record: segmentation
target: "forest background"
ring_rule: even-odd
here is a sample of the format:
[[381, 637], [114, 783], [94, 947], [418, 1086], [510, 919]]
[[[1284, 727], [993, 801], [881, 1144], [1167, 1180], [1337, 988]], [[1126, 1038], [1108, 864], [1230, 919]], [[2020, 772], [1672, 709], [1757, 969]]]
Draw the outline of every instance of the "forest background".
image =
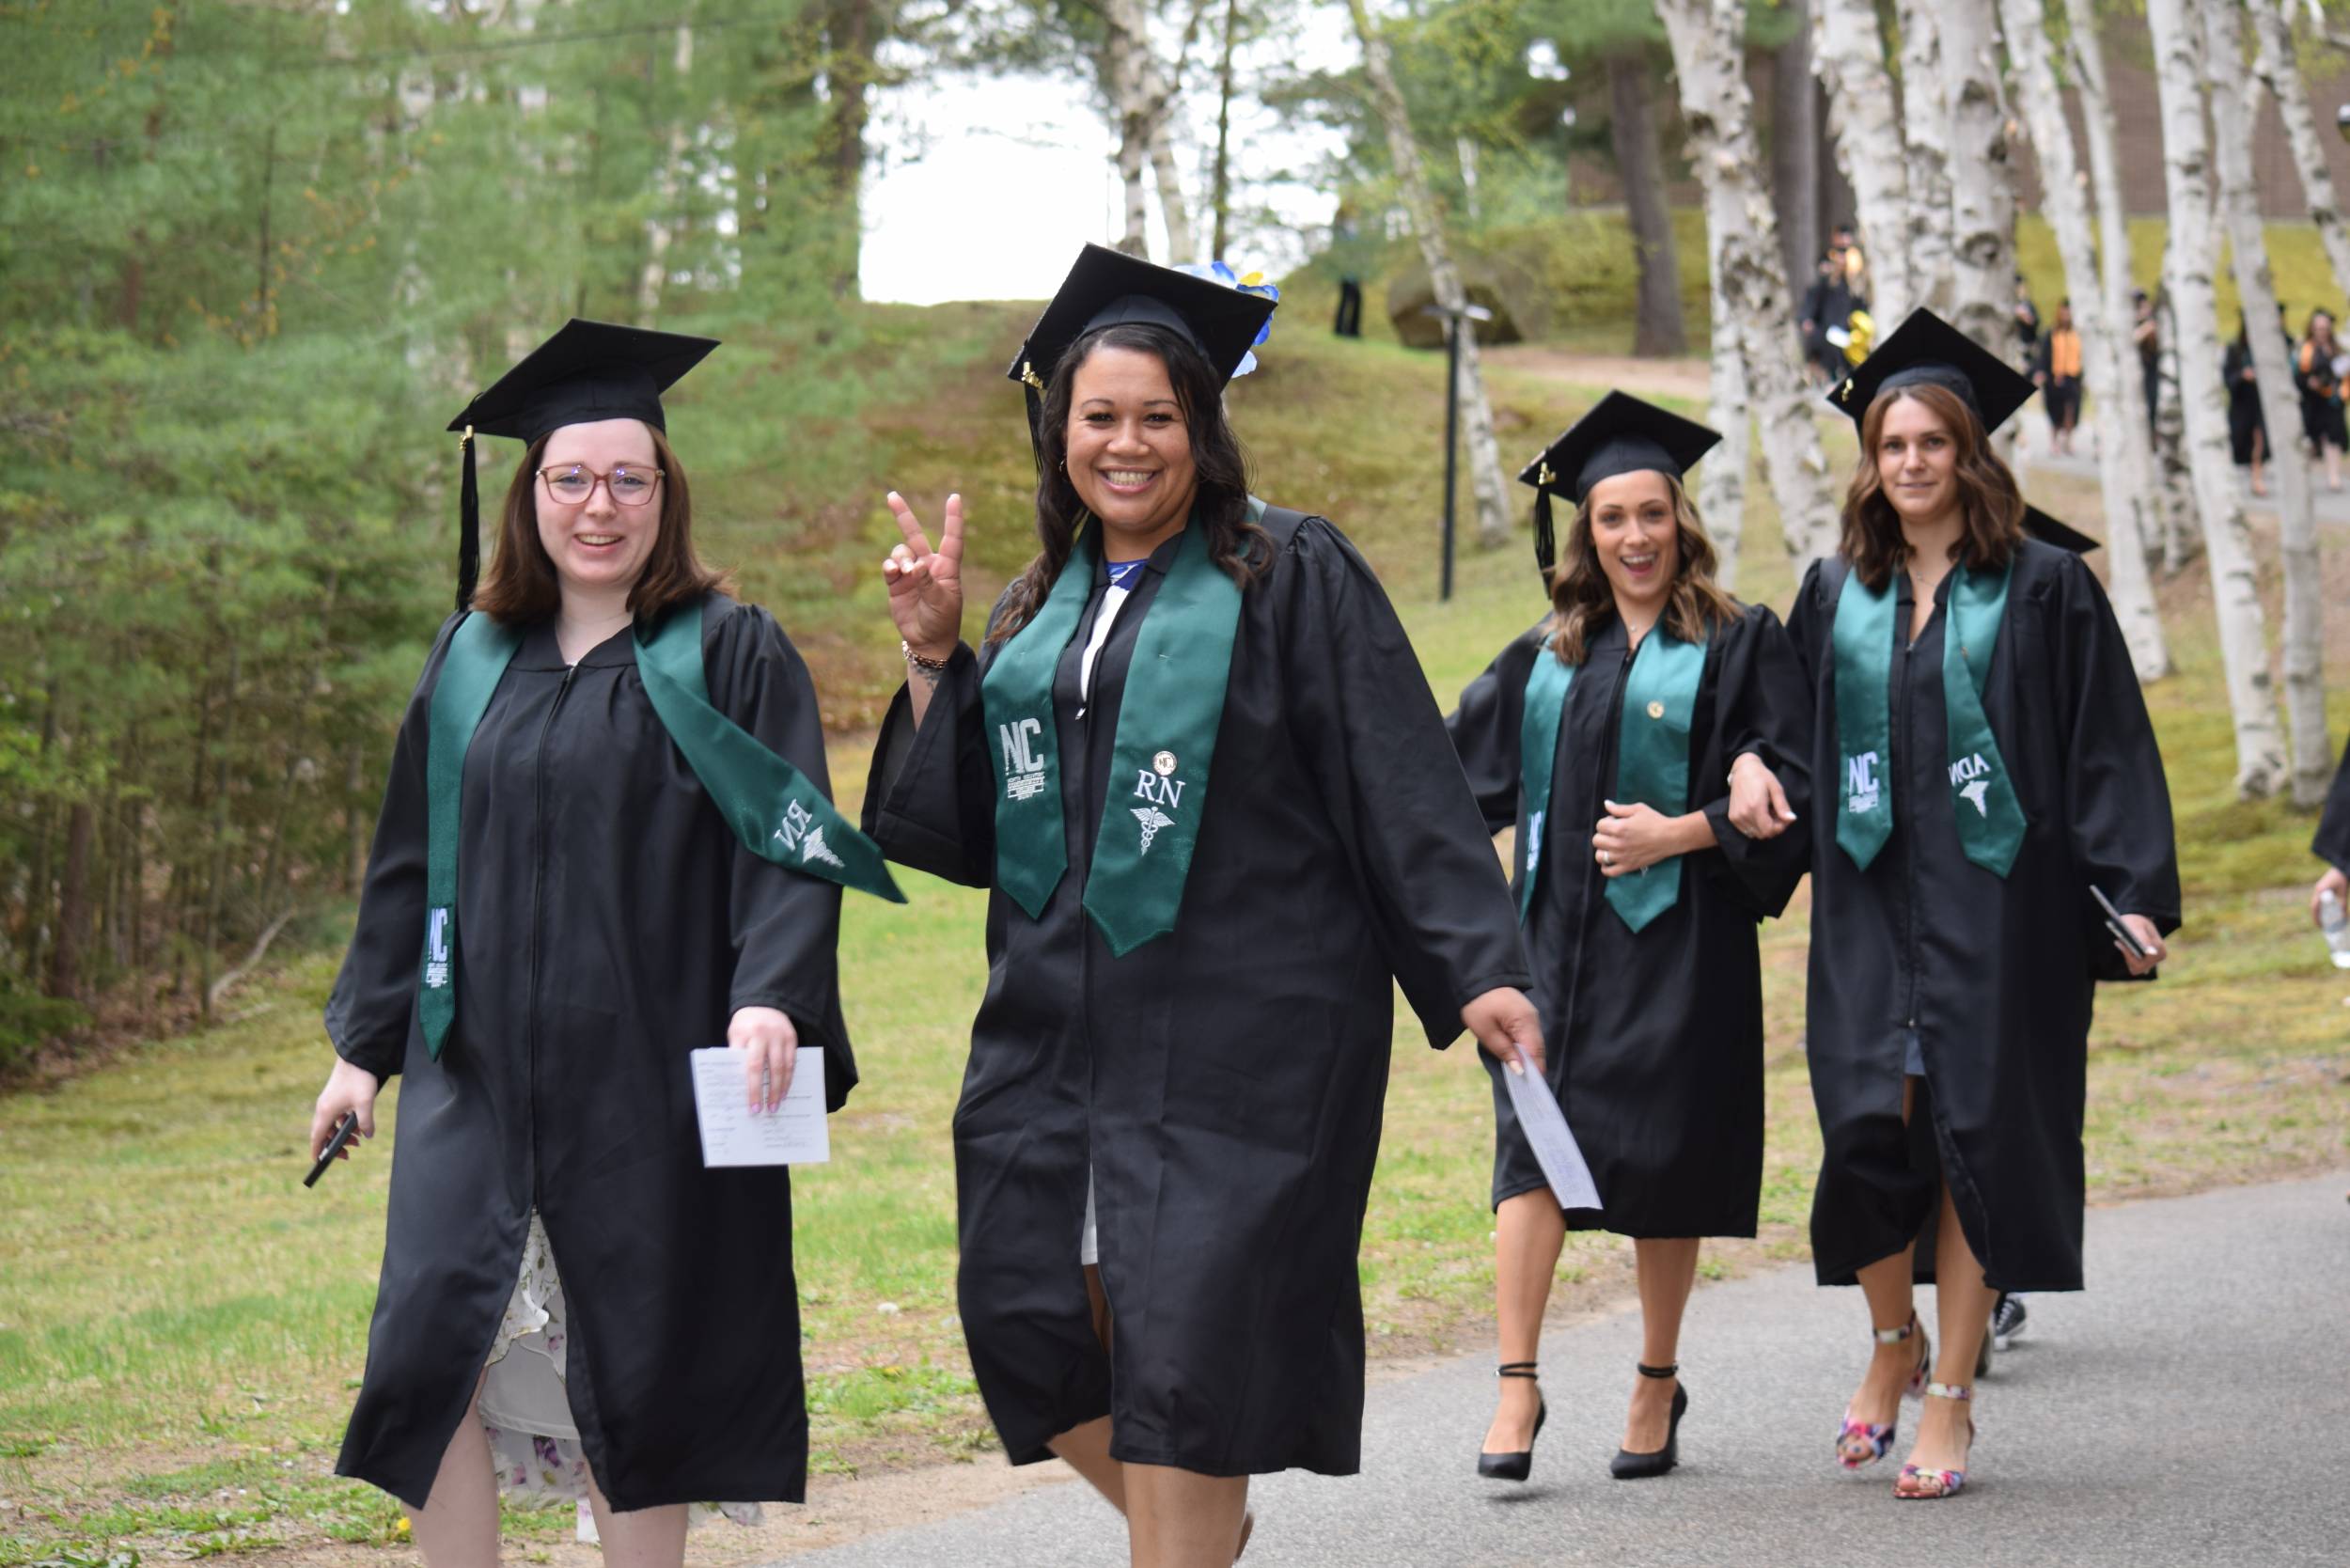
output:
[[[441, 432], [467, 396], [569, 314], [710, 333], [728, 345], [681, 389], [672, 415], [707, 547], [808, 656], [835, 738], [834, 777], [853, 799], [871, 727], [899, 677], [873, 567], [891, 536], [882, 489], [970, 497], [983, 589], [1018, 568], [1033, 479], [1003, 364], [1035, 306], [867, 304], [858, 287], [891, 98], [932, 77], [1040, 85], [1094, 116], [1120, 199], [1104, 240], [1167, 259], [1295, 257], [1263, 369], [1234, 388], [1263, 490], [1335, 516], [1402, 606], [1441, 701], [1540, 611], [1520, 507], [1465, 473], [1459, 590], [1438, 599], [1444, 360], [1421, 306], [1475, 297], [1520, 341], [1492, 348], [1463, 395], [1512, 467], [1616, 381], [1700, 416], [1775, 373], [1767, 342], [1725, 322], [1717, 132], [1668, 28], [1693, 18], [1750, 94], [1744, 173], [1767, 196], [1779, 327], [1828, 224], [1889, 210], [1852, 147], [1887, 94], [1911, 166], [1898, 83], [1917, 82], [1919, 7], [1604, 0], [0, 0], [0, 1566], [100, 1551], [357, 1553], [398, 1542], [398, 1509], [321, 1475], [355, 1373], [381, 1240], [382, 1157], [300, 1194], [296, 1144], [326, 1048], [315, 1026], [352, 914], [393, 726], [446, 611], [454, 553], [455, 437]], [[2204, 386], [2174, 347], [2144, 498], [2117, 525], [2110, 475], [2036, 471], [2033, 497], [2084, 528], [2132, 528], [2159, 659], [2140, 662], [2171, 768], [2191, 903], [2188, 947], [2162, 987], [2110, 994], [2092, 1066], [2092, 1179], [2101, 1199], [2339, 1164], [2350, 1142], [2341, 999], [2298, 903], [2308, 857], [2302, 737], [2278, 698], [2296, 657], [2259, 630], [2257, 661], [2226, 630], [2247, 606], [2289, 626], [2295, 588], [2332, 614], [2303, 668], [2350, 657], [2340, 524], [2245, 512], [2198, 455]], [[986, 1450], [954, 1318], [946, 1129], [981, 964], [973, 897], [918, 879], [901, 917], [852, 902], [843, 960], [870, 1085], [838, 1126], [839, 1163], [803, 1183], [800, 1244], [821, 1468], [869, 1474]], [[1374, 1332], [1394, 1353], [1454, 1346], [1490, 1295], [1484, 1082], [1463, 1057], [1402, 1049], [1365, 1258]], [[1743, 545], [1740, 589], [1782, 607], [1852, 439], [1829, 421], [1809, 492], [1780, 471], [1766, 422], [1706, 508]], [[1794, 1255], [1815, 1150], [1799, 1052], [1801, 914], [1771, 930], [1772, 1164], [1764, 1237], [1708, 1267]], [[2080, 284], [2078, 251], [2048, 212], [2013, 35], [1989, 74], [2013, 156], [2005, 273], [2045, 310]], [[2341, 299], [2339, 224], [2284, 152], [2254, 171], [2251, 247], [2295, 312]], [[2068, 113], [2092, 153], [2081, 50], [2152, 82], [2182, 0], [2030, 6]], [[2175, 226], [2161, 162], [2140, 160], [2118, 246], [2123, 281], [2171, 295], [2175, 231], [2206, 241], [2207, 321], [2232, 322], [2240, 282], [2219, 221]], [[2283, 0], [2201, 1], [2286, 21], [2294, 71], [2339, 80], [2331, 21]], [[1289, 39], [1377, 39], [1393, 91]], [[1230, 133], [1268, 118], [1315, 132], [1310, 167]], [[1370, 286], [1365, 341], [1327, 336], [1340, 278]], [[1622, 1287], [1622, 1259], [1580, 1243], [1570, 1271], [1594, 1294]], [[1020, 246], [1019, 193], [969, 245]], [[1866, 11], [1882, 82], [1849, 68]], [[515, 448], [493, 444], [482, 471], [495, 488]], [[546, 1552], [561, 1522], [515, 1526]]]

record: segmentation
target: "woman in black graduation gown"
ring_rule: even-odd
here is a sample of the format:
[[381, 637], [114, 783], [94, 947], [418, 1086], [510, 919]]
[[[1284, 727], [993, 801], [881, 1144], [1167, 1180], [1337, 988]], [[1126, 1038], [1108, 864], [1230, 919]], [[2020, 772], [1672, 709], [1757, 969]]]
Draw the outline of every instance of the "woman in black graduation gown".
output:
[[2321, 903], [2329, 892], [2341, 906], [2350, 907], [2350, 745], [2346, 746], [2331, 785], [2311, 846], [2312, 854], [2327, 863], [2327, 870], [2311, 888], [2312, 918], [2322, 920]]
[[889, 497], [905, 539], [884, 568], [910, 668], [878, 744], [866, 823], [892, 857], [964, 884], [989, 887], [989, 979], [955, 1121], [963, 1321], [981, 1394], [1013, 1464], [1064, 1456], [1127, 1514], [1135, 1562], [1170, 1568], [1229, 1564], [1244, 1541], [1246, 1477], [1293, 1467], [1347, 1475], [1358, 1467], [1364, 1348], [1355, 1252], [1376, 1155], [1397, 980], [1435, 1046], [1469, 1028], [1490, 1049], [1541, 1051], [1509, 894], [1412, 650], [1373, 573], [1328, 521], [1253, 503], [1219, 394], [1270, 314], [1263, 299], [1089, 245], [1013, 364], [1035, 396], [1041, 554], [998, 601], [978, 651], [962, 642], [961, 505], [949, 498], [936, 551], [901, 498]]
[[[324, 1015], [338, 1059], [317, 1105], [312, 1150], [347, 1111], [370, 1137], [378, 1084], [403, 1074], [384, 1257], [364, 1380], [337, 1467], [407, 1502], [428, 1565], [494, 1561], [499, 1489], [586, 1494], [606, 1548], [648, 1563], [681, 1560], [688, 1504], [801, 1499], [807, 1447], [788, 1177], [783, 1167], [704, 1169], [685, 1053], [722, 1041], [744, 1053], [747, 1094], [780, 1100], [801, 1045], [822, 1048], [826, 1101], [836, 1108], [856, 1078], [836, 990], [838, 886], [748, 853], [673, 737], [681, 712], [746, 732], [793, 794], [772, 820], [824, 823], [828, 859], [859, 861], [852, 827], [831, 816], [817, 703], [807, 668], [766, 612], [733, 601], [694, 555], [686, 477], [664, 435], [659, 393], [714, 346], [709, 340], [574, 321], [469, 407], [460, 612], [442, 629], [401, 725], [352, 943]], [[525, 439], [487, 582], [473, 599], [472, 435]], [[658, 623], [707, 685], [706, 704], [656, 708], [645, 635]], [[459, 693], [471, 687], [478, 718], [467, 730]]]
[[[1985, 437], [2031, 394], [2030, 384], [1972, 341], [1920, 309], [1830, 397], [1860, 423], [1862, 454], [1846, 502], [1839, 557], [1815, 565], [1800, 587], [1788, 626], [1815, 687], [1813, 776], [1825, 788], [1813, 845], [1808, 1052], [1825, 1147], [1810, 1231], [1820, 1282], [1862, 1285], [1877, 1344], [1837, 1440], [1839, 1463], [1854, 1470], [1880, 1459], [1891, 1444], [1904, 1391], [1928, 1396], [1896, 1496], [1929, 1499], [1959, 1492], [1972, 1442], [1971, 1379], [1995, 1294], [2081, 1288], [2085, 1061], [2095, 979], [2149, 974], [2179, 920], [2180, 896], [2164, 767], [2118, 624], [2080, 554], [2026, 536], [2024, 502]], [[1911, 1309], [1913, 1277], [1935, 1281], [1941, 1345], [1935, 1357]], [[2142, 955], [2127, 954], [2106, 931], [2092, 888], [2108, 896]]]
[[[1808, 866], [1809, 690], [1783, 629], [1768, 607], [1741, 608], [1714, 583], [1714, 550], [1681, 479], [1718, 434], [1615, 391], [1520, 476], [1537, 486], [1538, 560], [1553, 590], [1554, 613], [1505, 649], [1465, 692], [1449, 726], [1490, 828], [1516, 827], [1520, 905], [1555, 1090], [1606, 1207], [1561, 1213], [1515, 1114], [1506, 1083], [1495, 1073], [1496, 1265], [1502, 1397], [1478, 1466], [1487, 1477], [1526, 1480], [1543, 1408], [1533, 1380], [1542, 1317], [1567, 1226], [1634, 1236], [1644, 1340], [1622, 1450], [1610, 1466], [1619, 1480], [1662, 1475], [1677, 1462], [1677, 1426], [1688, 1401], [1676, 1374], [1679, 1330], [1703, 1236], [1755, 1234], [1762, 1165], [1763, 1025], [1756, 924], [1781, 912]], [[1554, 489], [1576, 506], [1561, 572], [1551, 573], [1549, 496]]]

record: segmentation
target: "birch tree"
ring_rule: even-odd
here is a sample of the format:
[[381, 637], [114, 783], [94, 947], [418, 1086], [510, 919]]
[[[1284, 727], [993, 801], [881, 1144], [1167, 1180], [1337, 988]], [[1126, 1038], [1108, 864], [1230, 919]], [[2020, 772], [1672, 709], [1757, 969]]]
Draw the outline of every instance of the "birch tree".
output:
[[1870, 270], [1870, 307], [1877, 321], [1896, 325], [1919, 300], [1909, 248], [1913, 207], [1901, 115], [1873, 0], [1812, 0], [1813, 65], [1828, 93], [1830, 132], [1843, 175], [1852, 187]]
[[[2275, 793], [2283, 774], [2264, 629], [2248, 535], [2237, 494], [2225, 418], [2216, 299], [2209, 251], [2202, 243], [2173, 243], [2169, 249], [2167, 286], [2174, 314], [2187, 452], [2201, 515], [2237, 750], [2236, 789], [2240, 798], [2261, 798]], [[2147, 17], [2154, 47], [2168, 207], [2175, 225], [2211, 213], [2210, 154], [2199, 58], [2204, 42], [2190, 0], [2147, 0]]]
[[1949, 41], [1937, 0], [1900, 0], [1898, 14], [1901, 32], [1901, 114], [1910, 200], [1909, 258], [1915, 295], [1912, 302], [1949, 318], [1958, 298], [1954, 241], [1953, 180], [1954, 99], [1945, 69], [1946, 51], [1960, 26], [1980, 13], [1977, 7], [1951, 7]]
[[[668, 128], [656, 190], [656, 201], [644, 219], [646, 256], [635, 289], [638, 325], [652, 327], [658, 315], [667, 271], [667, 257], [679, 221], [688, 133], [686, 107], [682, 102]], [[672, 64], [680, 97], [693, 68], [694, 41], [692, 26], [681, 24], [677, 30]]]
[[[2257, 109], [2257, 87], [2247, 92], [2238, 0], [2203, 0], [2204, 55], [2219, 202], [2268, 431], [2290, 431], [2299, 412], [2290, 367], [2291, 350], [2273, 326], [2278, 313], [2252, 159], [2252, 130]], [[2312, 809], [2325, 800], [2335, 762], [2327, 740], [2322, 662], [2324, 603], [2309, 469], [2288, 451], [2273, 466], [2277, 476], [2283, 588], [2282, 662], [2289, 745], [2291, 798], [2296, 807]]]
[[1763, 444], [1768, 475], [1789, 553], [1800, 565], [1834, 550], [1838, 520], [1816, 420], [1817, 402], [1801, 364], [1774, 212], [1762, 177], [1745, 64], [1743, 0], [1657, 0], [1671, 48], [1690, 156], [1704, 191], [1715, 282], [1728, 314], [1739, 324], [1731, 342], [1716, 337], [1714, 353], [1738, 353], [1743, 385], [1769, 438]]
[[1438, 304], [1451, 318], [1452, 330], [1458, 334], [1457, 391], [1466, 440], [1480, 545], [1492, 549], [1508, 541], [1511, 526], [1496, 431], [1481, 376], [1481, 363], [1473, 325], [1465, 313], [1468, 301], [1458, 269], [1452, 260], [1385, 39], [1370, 18], [1365, 0], [1349, 0], [1349, 8], [1361, 48], [1373, 107], [1385, 129], [1398, 184]]
[[1965, 3], [1941, 7], [1942, 57], [1952, 125], [1949, 189], [1955, 256], [1950, 320], [1960, 330], [2006, 357], [2016, 269], [2014, 170], [1998, 61], [1997, 30], [1991, 5]]
[[1712, 334], [1708, 422], [1723, 435], [1720, 445], [1710, 454], [1700, 478], [1698, 505], [1717, 554], [1717, 579], [1725, 591], [1734, 591], [1742, 548], [1746, 482], [1749, 466], [1752, 421], [1745, 372], [1741, 321], [1722, 283], [1725, 273], [1721, 232], [1709, 222], [1709, 256]]
[[2308, 217], [2318, 233], [2340, 289], [2350, 294], [2350, 237], [2311, 107], [2307, 89], [2296, 65], [2286, 0], [2245, 0], [2253, 23], [2257, 45], [2254, 67], [2262, 83], [2277, 102], [2304, 193]]
[[2039, 162], [2044, 210], [2056, 236], [2083, 345], [2084, 375], [2099, 418], [2098, 450], [2112, 601], [2139, 681], [2148, 682], [2170, 672], [2170, 661], [2148, 571], [2143, 531], [2149, 523], [2144, 469], [2130, 463], [2122, 411], [2138, 398], [2138, 388], [2126, 372], [2127, 327], [2111, 320], [2099, 281], [2096, 253], [2076, 157], [2046, 38], [2044, 0], [1999, 0], [2017, 105], [2022, 109]]

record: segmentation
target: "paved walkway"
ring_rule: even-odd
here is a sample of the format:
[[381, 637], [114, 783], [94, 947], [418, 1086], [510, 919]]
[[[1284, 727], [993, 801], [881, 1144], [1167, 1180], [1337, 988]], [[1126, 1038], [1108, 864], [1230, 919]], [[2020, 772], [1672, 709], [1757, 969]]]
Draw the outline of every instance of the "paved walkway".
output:
[[[1896, 1504], [1888, 1495], [1899, 1454], [1859, 1478], [1837, 1472], [1830, 1452], [1837, 1419], [1868, 1351], [1857, 1294], [1817, 1290], [1803, 1267], [1701, 1288], [1691, 1304], [1684, 1361], [1691, 1400], [1679, 1471], [1661, 1481], [1622, 1484], [1606, 1477], [1638, 1341], [1631, 1314], [1555, 1330], [1545, 1342], [1544, 1384], [1552, 1413], [1528, 1485], [1508, 1487], [1473, 1476], [1474, 1450], [1489, 1417], [1493, 1374], [1481, 1355], [1370, 1390], [1363, 1475], [1340, 1481], [1296, 1474], [1260, 1479], [1252, 1494], [1260, 1523], [1247, 1568], [1507, 1568], [1511, 1565], [1960, 1565], [2292, 1568], [2350, 1561], [2350, 1210], [2341, 1176], [2098, 1210], [2089, 1215], [2089, 1293], [2031, 1297], [2029, 1334], [2001, 1357], [1981, 1391], [1979, 1439], [1966, 1495], [1943, 1504]], [[1118, 1521], [1084, 1486], [1052, 1485], [962, 1517], [791, 1560], [791, 1568], [1120, 1568], [1127, 1560]]]

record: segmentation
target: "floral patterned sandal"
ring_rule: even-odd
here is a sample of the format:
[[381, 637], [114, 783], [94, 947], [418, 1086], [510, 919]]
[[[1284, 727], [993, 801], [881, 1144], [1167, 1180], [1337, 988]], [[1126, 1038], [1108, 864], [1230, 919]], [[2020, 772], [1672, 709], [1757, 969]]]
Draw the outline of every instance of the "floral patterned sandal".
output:
[[[1856, 1419], [1848, 1405], [1836, 1444], [1837, 1463], [1847, 1471], [1856, 1471], [1883, 1459], [1898, 1434], [1898, 1419], [1881, 1425]], [[1914, 1336], [1919, 1341], [1919, 1356], [1904, 1389], [1904, 1397], [1914, 1398], [1925, 1390], [1931, 1359], [1931, 1342], [1913, 1310], [1908, 1322], [1899, 1328], [1872, 1330], [1874, 1341], [1885, 1344], [1902, 1343]]]
[[[1964, 1489], [1966, 1474], [1964, 1469], [1935, 1469], [1905, 1463], [1896, 1482], [1894, 1496], [1900, 1500], [1939, 1500], [1955, 1497]], [[1931, 1381], [1925, 1387], [1925, 1396], [1961, 1403], [1971, 1403], [1972, 1386], [1955, 1386]], [[1970, 1412], [1966, 1416], [1969, 1454], [1976, 1431]]]

